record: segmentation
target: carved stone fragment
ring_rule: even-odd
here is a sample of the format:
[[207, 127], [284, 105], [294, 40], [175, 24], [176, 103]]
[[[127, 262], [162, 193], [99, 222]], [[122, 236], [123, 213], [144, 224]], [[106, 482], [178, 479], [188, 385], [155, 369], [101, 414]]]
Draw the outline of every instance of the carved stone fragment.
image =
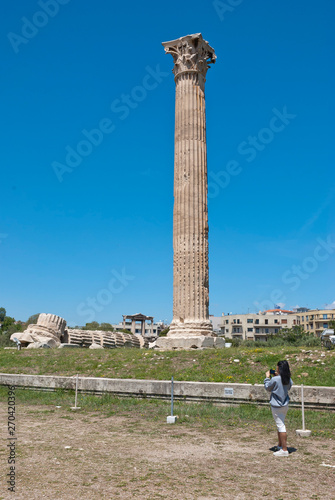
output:
[[39, 342], [43, 344], [47, 344], [51, 347], [57, 347], [64, 339], [66, 335], [66, 321], [61, 317], [51, 314], [40, 313], [37, 324], [32, 324], [23, 332], [16, 332], [11, 335], [11, 341], [15, 338], [21, 342], [22, 346], [26, 346], [31, 343]]

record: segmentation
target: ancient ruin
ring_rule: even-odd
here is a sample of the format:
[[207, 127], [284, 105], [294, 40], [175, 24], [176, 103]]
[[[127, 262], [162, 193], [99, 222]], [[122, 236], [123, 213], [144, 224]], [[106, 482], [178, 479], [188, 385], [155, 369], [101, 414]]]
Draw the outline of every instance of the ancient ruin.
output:
[[37, 343], [50, 347], [58, 347], [62, 341], [65, 342], [66, 328], [66, 321], [61, 317], [51, 314], [41, 313], [38, 318], [37, 324], [30, 324], [24, 332], [17, 332], [11, 335], [11, 340], [18, 339], [23, 347]]
[[153, 338], [153, 317], [151, 316], [147, 316], [141, 313], [136, 313], [138, 314], [130, 315], [123, 315], [123, 327], [125, 330], [128, 325], [127, 320], [131, 320], [131, 333], [135, 334], [136, 326], [139, 322], [140, 324], [141, 334], [144, 338], [145, 334], [146, 328], [146, 321], [150, 321], [151, 323], [150, 327], [151, 331], [151, 335]]
[[[165, 52], [173, 56], [176, 91], [175, 104], [175, 141], [173, 239], [174, 258], [173, 275], [173, 318], [167, 338], [157, 338], [156, 347], [168, 349], [173, 348], [212, 347], [221, 345], [225, 339], [218, 339], [213, 333], [212, 325], [209, 319], [209, 281], [208, 248], [207, 159], [205, 97], [206, 75], [210, 65], [217, 60], [214, 50], [199, 32], [168, 42], [163, 42]], [[116, 333], [65, 329], [66, 321], [54, 315], [40, 315], [37, 325], [30, 325], [25, 332], [13, 335], [26, 344], [43, 340], [51, 346], [59, 345], [65, 343], [87, 347], [92, 344], [103, 347], [117, 347], [123, 345], [131, 345], [136, 348], [144, 340], [141, 336]], [[145, 329], [145, 322], [147, 318], [142, 315], [124, 316], [124, 325], [127, 318], [132, 321], [131, 327], [134, 334], [136, 321], [140, 321], [142, 333]]]
[[173, 239], [174, 259], [173, 300], [173, 319], [167, 339], [158, 339], [157, 345], [161, 347], [182, 347], [203, 346], [203, 342], [210, 347], [215, 341], [207, 338], [213, 335], [212, 325], [209, 319], [209, 293], [207, 175], [206, 123], [205, 106], [205, 88], [206, 74], [210, 64], [215, 63], [216, 57], [214, 50], [203, 38], [201, 34], [194, 34], [164, 43], [165, 52], [173, 56], [176, 89], [175, 108], [175, 142]]
[[97, 331], [74, 329], [68, 329], [68, 344], [75, 345], [82, 347], [89, 347], [95, 345], [104, 348], [132, 347], [137, 348], [147, 347], [147, 343], [141, 335], [129, 334], [121, 332], [113, 332]]
[[137, 348], [148, 347], [148, 341], [140, 335], [136, 335], [118, 332], [95, 331], [66, 328], [66, 321], [61, 317], [51, 314], [41, 313], [38, 318], [37, 324], [32, 324], [23, 332], [17, 332], [11, 335], [12, 342], [18, 340], [21, 346], [30, 348], [51, 347], [63, 347], [72, 346], [88, 348], [92, 346], [104, 348], [132, 347]]

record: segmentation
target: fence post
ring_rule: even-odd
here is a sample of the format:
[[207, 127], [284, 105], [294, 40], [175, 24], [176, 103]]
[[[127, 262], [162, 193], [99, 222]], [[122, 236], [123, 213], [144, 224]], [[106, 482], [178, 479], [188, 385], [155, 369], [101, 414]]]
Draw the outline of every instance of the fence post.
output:
[[171, 382], [171, 415], [167, 417], [167, 423], [175, 423], [177, 417], [173, 415], [174, 407], [174, 379], [172, 375]]
[[304, 404], [304, 395], [303, 384], [301, 384], [301, 396], [302, 414], [302, 429], [296, 430], [296, 434], [303, 437], [308, 437], [311, 435], [311, 431], [305, 429], [305, 423]]

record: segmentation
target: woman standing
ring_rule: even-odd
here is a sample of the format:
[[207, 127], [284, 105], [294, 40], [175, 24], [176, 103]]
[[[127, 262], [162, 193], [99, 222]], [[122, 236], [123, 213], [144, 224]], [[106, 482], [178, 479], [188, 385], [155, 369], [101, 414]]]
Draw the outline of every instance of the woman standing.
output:
[[279, 361], [273, 378], [271, 379], [270, 371], [266, 371], [266, 377], [264, 381], [264, 386], [267, 391], [271, 392], [270, 403], [273, 417], [277, 426], [278, 434], [278, 451], [274, 452], [274, 456], [288, 456], [289, 454], [287, 447], [287, 436], [285, 424], [285, 418], [287, 413], [289, 400], [288, 392], [293, 384], [288, 362], [285, 360], [283, 361]]

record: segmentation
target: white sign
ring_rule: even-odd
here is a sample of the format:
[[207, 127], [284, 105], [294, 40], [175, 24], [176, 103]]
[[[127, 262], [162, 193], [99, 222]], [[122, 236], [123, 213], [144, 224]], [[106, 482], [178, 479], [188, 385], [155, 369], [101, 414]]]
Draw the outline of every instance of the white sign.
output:
[[224, 394], [227, 396], [233, 396], [234, 394], [234, 389], [232, 388], [224, 388]]

